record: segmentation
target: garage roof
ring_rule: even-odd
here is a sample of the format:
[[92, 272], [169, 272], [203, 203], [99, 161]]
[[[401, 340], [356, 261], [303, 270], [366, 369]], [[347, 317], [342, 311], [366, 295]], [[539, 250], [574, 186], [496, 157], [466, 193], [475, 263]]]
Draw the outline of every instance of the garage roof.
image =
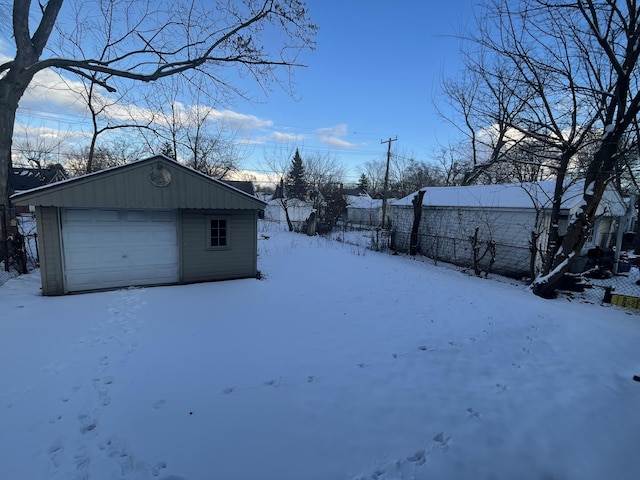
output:
[[14, 204], [21, 205], [99, 208], [171, 208], [263, 210], [266, 204], [257, 198], [223, 182], [212, 178], [185, 166], [163, 155], [159, 155], [125, 165], [104, 170], [15, 194], [11, 197]]
[[[464, 186], [426, 187], [422, 205], [432, 207], [476, 208], [493, 209], [532, 209], [536, 207], [544, 209], [551, 207], [555, 186], [555, 180], [531, 183], [501, 184]], [[577, 211], [583, 204], [584, 180], [573, 181], [569, 180], [566, 184], [562, 199], [561, 208], [571, 213]], [[606, 212], [614, 216], [623, 216], [626, 211], [626, 205], [620, 195], [612, 186], [608, 184], [598, 209], [598, 216]], [[412, 203], [417, 191], [392, 204], [398, 207], [412, 207]]]

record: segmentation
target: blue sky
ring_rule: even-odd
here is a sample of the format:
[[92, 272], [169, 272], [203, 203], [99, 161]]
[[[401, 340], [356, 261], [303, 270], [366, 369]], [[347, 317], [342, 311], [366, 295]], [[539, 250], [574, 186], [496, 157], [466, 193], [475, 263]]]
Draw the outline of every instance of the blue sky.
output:
[[[395, 151], [428, 161], [439, 143], [445, 144], [458, 135], [455, 129], [438, 116], [434, 104], [440, 95], [440, 84], [443, 76], [455, 76], [459, 70], [460, 55], [457, 34], [474, 26], [474, 0], [460, 0], [445, 2], [370, 0], [308, 0], [311, 18], [319, 27], [316, 50], [304, 53], [301, 61], [308, 66], [294, 70], [295, 93], [295, 99], [275, 86], [266, 96], [255, 84], [240, 79], [241, 85], [258, 99], [254, 103], [239, 99], [230, 105], [215, 106], [241, 126], [243, 140], [251, 144], [249, 157], [245, 162], [245, 169], [260, 171], [266, 169], [261, 160], [266, 156], [298, 146], [304, 158], [305, 152], [330, 153], [344, 165], [348, 181], [356, 181], [367, 161], [384, 159], [387, 147], [380, 142], [398, 136], [392, 147]], [[21, 101], [19, 121], [32, 127], [80, 131], [85, 120], [79, 110], [79, 104], [68, 91], [50, 88], [39, 92], [35, 89]], [[11, 54], [0, 39], [0, 57]], [[37, 77], [42, 85], [56, 81]]]
[[316, 50], [305, 55], [306, 68], [296, 71], [295, 77], [298, 102], [281, 92], [273, 92], [264, 103], [248, 106], [246, 112], [272, 120], [277, 131], [304, 134], [301, 151], [308, 149], [329, 150], [350, 167], [350, 176], [359, 175], [359, 168], [365, 161], [384, 157], [387, 148], [379, 142], [391, 137], [399, 139], [392, 144], [394, 149], [412, 154], [426, 161], [438, 142], [446, 143], [458, 133], [437, 115], [434, 103], [439, 95], [440, 82], [443, 75], [455, 75], [459, 70], [459, 43], [454, 34], [474, 24], [474, 9], [472, 0], [443, 2], [364, 0], [353, 1], [311, 0], [309, 6], [312, 18], [320, 26]]

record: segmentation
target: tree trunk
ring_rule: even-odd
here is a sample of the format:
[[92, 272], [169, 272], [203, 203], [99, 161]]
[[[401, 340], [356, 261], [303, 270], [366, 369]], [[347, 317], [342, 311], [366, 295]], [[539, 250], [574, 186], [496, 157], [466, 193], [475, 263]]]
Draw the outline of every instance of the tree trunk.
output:
[[529, 270], [530, 278], [534, 280], [536, 273], [536, 267], [538, 252], [538, 246], [537, 242], [540, 235], [534, 230], [532, 230], [530, 236], [530, 250], [531, 254], [530, 259]]
[[414, 213], [414, 217], [411, 234], [410, 241], [409, 254], [413, 256], [417, 254], [419, 249], [419, 230], [422, 212], [422, 205], [423, 199], [425, 192], [424, 190], [420, 190], [413, 199], [412, 201]]
[[563, 275], [568, 272], [573, 264], [577, 259], [585, 243], [594, 222], [599, 204], [610, 177], [610, 173], [616, 164], [617, 146], [621, 133], [608, 139], [602, 143], [594, 155], [594, 159], [586, 175], [583, 195], [584, 203], [576, 217], [569, 225], [561, 245], [554, 256], [549, 270], [546, 275], [538, 277], [533, 283], [532, 287], [533, 293], [544, 298], [552, 298]]
[[566, 153], [563, 157], [556, 179], [550, 217], [549, 232], [542, 270], [545, 275], [549, 273], [552, 269], [554, 260], [560, 246], [559, 224], [559, 220], [563, 194], [565, 189], [564, 183], [566, 175], [568, 160], [565, 164]]
[[280, 199], [281, 203], [281, 205], [284, 211], [288, 229], [290, 232], [294, 230], [294, 227], [289, 215], [287, 201], [286, 199]]
[[38, 69], [34, 67], [37, 63], [48, 40], [52, 30], [63, 0], [51, 0], [43, 7], [41, 20], [32, 37], [29, 33], [29, 10], [31, 2], [15, 0], [13, 4], [13, 38], [15, 39], [16, 53], [11, 65], [3, 71], [4, 76], [0, 78], [0, 210], [4, 211], [0, 224], [0, 254], [4, 253], [5, 258], [9, 258], [11, 246], [8, 241], [10, 233], [10, 221], [13, 216], [9, 196], [9, 180], [12, 164], [12, 141], [16, 114], [19, 102]]
[[[93, 172], [94, 168], [94, 163], [95, 151], [97, 139], [97, 134], [95, 128], [91, 138], [89, 149], [87, 157], [87, 161], [85, 173], [88, 174]], [[95, 126], [95, 120], [94, 123]]]
[[2, 214], [0, 218], [0, 261], [4, 260], [8, 268], [8, 259], [11, 254], [11, 246], [8, 239], [12, 232], [9, 221], [13, 218], [13, 211], [9, 197], [10, 193], [9, 183], [12, 170], [12, 140], [16, 113], [18, 106], [18, 101], [26, 88], [26, 84], [22, 89], [19, 83], [14, 84], [8, 75], [0, 80], [0, 210]]

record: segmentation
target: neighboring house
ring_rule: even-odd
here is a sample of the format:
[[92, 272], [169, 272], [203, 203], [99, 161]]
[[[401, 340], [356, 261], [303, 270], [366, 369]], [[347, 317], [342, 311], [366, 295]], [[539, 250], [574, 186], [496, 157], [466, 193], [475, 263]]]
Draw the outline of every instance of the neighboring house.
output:
[[[490, 267], [490, 271], [517, 278], [529, 276], [532, 264], [531, 248], [532, 232], [537, 235], [536, 244], [539, 250], [546, 248], [550, 224], [550, 211], [555, 181], [536, 183], [470, 186], [462, 187], [426, 187], [422, 205], [422, 212], [418, 240], [418, 251], [429, 257], [467, 267], [472, 266], [475, 258], [485, 270]], [[586, 252], [596, 246], [606, 248], [615, 245], [616, 226], [619, 219], [625, 215], [626, 205], [616, 190], [610, 186], [606, 191], [597, 213], [598, 217], [582, 252], [583, 257], [576, 262], [575, 271], [582, 271], [587, 263]], [[391, 207], [392, 231], [392, 248], [401, 251], [408, 251], [414, 216], [412, 201], [417, 192], [393, 203]], [[582, 203], [583, 182], [577, 182], [566, 189], [561, 206], [560, 235], [566, 233], [568, 219], [577, 213]], [[540, 266], [540, 256], [535, 259], [534, 268]]]
[[[347, 204], [346, 211], [346, 221], [352, 224], [371, 226], [380, 226], [382, 221], [382, 207], [383, 201], [380, 199], [374, 199], [365, 193], [357, 195], [346, 195], [345, 198]], [[388, 207], [390, 203], [388, 200]]]
[[[22, 191], [28, 190], [61, 181], [67, 179], [67, 175], [61, 164], [53, 164], [43, 168], [12, 167], [9, 182], [9, 195]], [[16, 213], [24, 213], [28, 211], [28, 207], [21, 206], [16, 208]]]
[[255, 190], [254, 185], [252, 181], [245, 181], [225, 180], [221, 180], [222, 182], [246, 193], [253, 196], [257, 197]]
[[264, 216], [265, 220], [273, 221], [286, 224], [286, 216], [283, 204], [286, 201], [288, 215], [292, 223], [297, 227], [301, 227], [303, 223], [307, 221], [312, 213], [315, 209], [311, 203], [296, 198], [284, 200], [280, 198], [269, 200], [264, 211]]
[[35, 205], [43, 295], [49, 295], [132, 286], [174, 284], [252, 277], [257, 276], [257, 218], [265, 203], [242, 191], [198, 172], [161, 155], [16, 194], [11, 198], [16, 205]]
[[266, 203], [273, 198], [273, 193], [260, 192], [256, 192], [255, 196]]

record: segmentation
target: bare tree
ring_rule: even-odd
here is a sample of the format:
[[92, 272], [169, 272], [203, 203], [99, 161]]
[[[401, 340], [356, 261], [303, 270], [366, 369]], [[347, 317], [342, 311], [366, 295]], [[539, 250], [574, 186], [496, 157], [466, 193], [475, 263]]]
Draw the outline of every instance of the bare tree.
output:
[[[543, 271], [533, 282], [533, 293], [546, 297], [553, 296], [562, 275], [568, 271], [580, 253], [595, 219], [597, 208], [607, 185], [623, 162], [621, 145], [640, 110], [638, 57], [640, 53], [640, 8], [637, 0], [622, 2], [599, 2], [595, 0], [491, 0], [478, 34], [471, 39], [476, 50], [477, 63], [472, 61], [473, 55], [467, 55], [467, 66], [516, 99], [516, 107], [504, 118], [506, 131], [512, 138], [534, 140], [538, 146], [537, 159], [548, 169], [553, 170], [556, 186], [551, 211], [551, 228]], [[584, 176], [583, 205], [578, 215], [570, 219], [566, 234], [560, 236], [559, 221], [562, 193], [581, 153]]]
[[464, 55], [466, 70], [460, 78], [443, 80], [444, 99], [454, 113], [446, 114], [438, 109], [441, 116], [456, 127], [466, 138], [465, 147], [468, 153], [465, 160], [466, 170], [461, 181], [462, 185], [505, 183], [513, 180], [513, 169], [517, 164], [513, 159], [513, 152], [519, 149], [521, 142], [526, 138], [512, 126], [514, 120], [526, 107], [531, 94], [529, 86], [510, 82], [515, 77], [514, 68], [503, 60], [480, 53], [474, 49]]
[[[152, 116], [136, 114], [126, 108], [133, 90], [133, 85], [114, 75], [109, 75], [104, 78], [102, 73], [90, 70], [86, 75], [82, 75], [72, 81], [65, 77], [60, 77], [65, 84], [80, 97], [87, 107], [91, 128], [90, 142], [83, 154], [83, 160], [86, 166], [86, 174], [100, 169], [99, 165], [94, 165], [94, 159], [98, 146], [98, 138], [108, 132], [128, 128], [137, 130], [150, 127]], [[59, 37], [60, 51], [72, 56], [79, 56], [85, 58], [96, 58], [98, 62], [102, 62], [117, 54], [117, 46], [128, 38], [132, 29], [138, 29], [142, 24], [142, 18], [123, 31], [118, 23], [118, 11], [135, 9], [135, 0], [122, 0], [118, 2], [99, 0], [94, 2], [76, 3], [71, 4], [70, 8], [73, 13], [74, 27], [70, 29], [57, 27], [56, 31]], [[110, 92], [103, 86], [106, 80], [110, 84]], [[95, 17], [105, 21], [96, 22]], [[101, 154], [104, 158], [104, 147]], [[103, 158], [100, 163], [105, 163]]]
[[[102, 58], [98, 55], [85, 56], [80, 52], [70, 53], [72, 46], [62, 36], [52, 34], [62, 12], [63, 0], [51, 0], [33, 5], [30, 0], [14, 0], [11, 15], [12, 22], [2, 23], [1, 33], [14, 42], [15, 58], [0, 64], [0, 209], [5, 210], [9, 207], [8, 186], [14, 125], [19, 102], [37, 73], [52, 68], [61, 72], [89, 79], [109, 92], [115, 92], [110, 80], [117, 78], [149, 83], [162, 78], [193, 71], [206, 76], [211, 88], [236, 94], [243, 93], [223, 79], [222, 72], [234, 67], [266, 87], [273, 82], [286, 87], [278, 75], [280, 70], [297, 66], [300, 52], [313, 46], [313, 40], [317, 27], [309, 21], [306, 6], [302, 0], [255, 0], [210, 2], [179, 2], [145, 1], [135, 2], [135, 10], [125, 3], [118, 3], [113, 17], [117, 24], [119, 41]], [[9, 215], [3, 215], [0, 237], [0, 248], [5, 247], [9, 226]], [[264, 37], [281, 39], [281, 42], [270, 41], [273, 51], [261, 44]], [[58, 56], [51, 49], [71, 54]], [[100, 10], [93, 10], [94, 18], [99, 17]], [[67, 24], [73, 20], [66, 17]]]
[[390, 191], [392, 196], [399, 198], [403, 197], [427, 186], [440, 186], [445, 184], [445, 172], [441, 169], [439, 165], [430, 163], [416, 159], [412, 153], [402, 152], [392, 156], [390, 172]]
[[323, 229], [332, 229], [336, 224], [339, 218], [344, 212], [347, 205], [343, 191], [343, 187], [345, 172], [344, 168], [338, 157], [329, 153], [314, 152], [304, 155], [303, 159], [306, 177], [309, 187], [309, 194], [316, 210], [318, 219], [321, 223]]
[[457, 143], [451, 143], [446, 146], [441, 146], [436, 150], [431, 155], [440, 169], [442, 176], [442, 181], [444, 186], [461, 185], [463, 182], [464, 174], [467, 170], [466, 165], [467, 163], [465, 155], [466, 149], [462, 141]]
[[368, 193], [371, 195], [382, 194], [385, 176], [386, 160], [379, 159], [377, 160], [373, 160], [367, 161], [364, 165], [364, 174], [367, 178], [370, 190]]
[[95, 171], [127, 164], [140, 159], [148, 153], [144, 144], [140, 142], [138, 138], [130, 138], [126, 136], [118, 135], [117, 138], [112, 137], [108, 137], [108, 141], [94, 145], [90, 144], [73, 148], [66, 152], [64, 166], [67, 173], [72, 177], [86, 174], [89, 169], [88, 165], [90, 161], [92, 165], [91, 170]]
[[227, 129], [222, 121], [215, 122], [212, 116], [212, 109], [205, 106], [195, 105], [189, 110], [182, 140], [178, 146], [178, 158], [183, 153], [187, 165], [214, 178], [223, 179], [240, 170], [241, 164], [248, 154], [243, 149], [241, 143], [237, 142], [236, 133], [230, 129]]
[[[198, 79], [189, 78], [185, 85], [181, 86], [177, 78], [171, 77], [157, 83], [157, 88], [144, 100], [148, 103], [146, 110], [154, 114], [147, 128], [141, 129], [140, 133], [151, 151], [158, 152], [159, 147], [165, 154], [213, 178], [222, 179], [240, 171], [242, 161], [248, 156], [247, 147], [237, 140], [237, 131], [225, 122], [223, 113], [210, 106], [210, 102], [215, 102], [214, 94], [206, 92], [206, 85], [199, 84]], [[191, 103], [187, 105], [179, 99], [185, 96], [185, 90]]]
[[276, 200], [284, 212], [289, 232], [293, 231], [294, 227], [289, 214], [289, 199], [286, 192], [285, 181], [291, 165], [291, 160], [294, 156], [294, 152], [297, 150], [295, 146], [287, 145], [275, 150], [266, 153], [263, 158], [264, 168], [270, 183], [274, 186], [273, 200]]
[[52, 163], [59, 163], [57, 155], [64, 141], [57, 132], [52, 132], [42, 128], [33, 129], [23, 125], [19, 134], [16, 140], [14, 150], [20, 160], [26, 165], [40, 169]]

